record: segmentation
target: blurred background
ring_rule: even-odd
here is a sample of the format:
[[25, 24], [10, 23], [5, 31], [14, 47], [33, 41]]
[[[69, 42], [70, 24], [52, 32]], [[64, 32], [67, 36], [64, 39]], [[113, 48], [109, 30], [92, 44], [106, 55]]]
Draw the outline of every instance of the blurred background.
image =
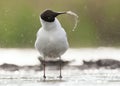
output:
[[36, 34], [38, 30], [41, 26], [39, 19], [39, 17], [40, 13], [44, 11], [46, 9], [51, 9], [55, 11], [66, 11], [70, 10], [78, 14], [79, 18], [79, 22], [77, 27], [75, 31], [74, 32], [72, 31], [75, 22], [74, 17], [68, 15], [60, 16], [58, 18], [62, 24], [62, 25], [65, 29], [67, 33], [68, 39], [71, 47], [90, 47], [107, 46], [111, 46], [116, 47], [120, 46], [120, 0], [0, 0], [0, 47], [2, 48], [7, 47], [30, 48], [34, 48], [34, 43], [36, 38]]
[[[58, 86], [68, 85], [73, 86], [89, 86], [92, 84], [91, 86], [97, 85], [101, 86], [105, 86], [109, 84], [112, 86], [111, 83], [115, 85], [116, 83], [120, 85], [120, 27], [120, 0], [0, 0], [0, 86]], [[49, 70], [49, 68], [52, 70], [47, 71], [48, 79], [47, 83], [43, 81], [43, 71], [42, 62], [40, 59], [40, 53], [35, 50], [34, 45], [36, 38], [36, 34], [38, 30], [41, 26], [39, 18], [40, 13], [41, 13], [46, 9], [51, 9], [55, 11], [68, 11], [70, 10], [74, 12], [79, 15], [79, 20], [78, 25], [74, 32], [72, 30], [75, 24], [74, 16], [66, 15], [62, 15], [57, 17], [67, 33], [68, 39], [70, 46], [68, 50], [62, 57], [63, 63], [67, 63], [62, 68], [63, 78], [62, 82], [58, 80], [57, 76], [58, 76], [59, 72], [58, 68], [54, 69], [55, 66], [58, 67], [60, 66], [55, 64], [55, 62], [51, 62], [53, 69], [52, 68], [47, 66]], [[60, 63], [57, 60], [56, 63]]]

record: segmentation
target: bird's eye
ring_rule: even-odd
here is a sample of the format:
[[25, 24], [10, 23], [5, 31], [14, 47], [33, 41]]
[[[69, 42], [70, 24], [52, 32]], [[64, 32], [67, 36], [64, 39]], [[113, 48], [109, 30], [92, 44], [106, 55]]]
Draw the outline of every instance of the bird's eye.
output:
[[51, 19], [51, 17], [46, 17], [49, 19]]

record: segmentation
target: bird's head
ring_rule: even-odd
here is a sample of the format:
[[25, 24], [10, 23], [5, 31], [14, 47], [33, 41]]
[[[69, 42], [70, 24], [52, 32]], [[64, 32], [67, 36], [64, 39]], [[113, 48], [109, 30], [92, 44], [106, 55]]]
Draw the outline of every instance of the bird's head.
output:
[[66, 12], [55, 12], [51, 10], [46, 10], [42, 13], [41, 13], [40, 17], [42, 17], [40, 18], [47, 22], [54, 22], [55, 18], [56, 17], [61, 14], [66, 14]]

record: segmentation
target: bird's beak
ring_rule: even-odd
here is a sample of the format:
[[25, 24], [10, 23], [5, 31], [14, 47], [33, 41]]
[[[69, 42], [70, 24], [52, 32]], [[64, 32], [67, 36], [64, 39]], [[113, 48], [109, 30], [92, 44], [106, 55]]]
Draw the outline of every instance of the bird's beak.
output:
[[66, 14], [66, 12], [56, 12], [55, 16], [61, 15], [62, 14]]

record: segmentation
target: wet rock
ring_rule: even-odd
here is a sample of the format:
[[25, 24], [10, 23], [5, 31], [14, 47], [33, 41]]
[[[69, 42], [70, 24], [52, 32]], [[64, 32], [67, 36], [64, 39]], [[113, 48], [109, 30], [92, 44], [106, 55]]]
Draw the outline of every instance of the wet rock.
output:
[[30, 65], [26, 66], [20, 66], [13, 64], [3, 63], [5, 64], [0, 65], [0, 69], [3, 70], [8, 71], [12, 71], [25, 70], [27, 71], [32, 70], [37, 71], [41, 71], [43, 69], [39, 66], [41, 65], [37, 65], [29, 66]]
[[93, 60], [87, 61], [83, 60], [83, 65], [80, 65], [79, 68], [82, 69], [92, 69], [95, 68], [93, 69], [99, 68], [99, 67], [96, 62], [97, 61], [91, 61]]
[[16, 71], [19, 70], [19, 66], [13, 64], [9, 64], [5, 63], [1, 65], [0, 64], [0, 68], [4, 70], [12, 71]]
[[83, 60], [83, 65], [79, 66], [80, 69], [85, 69], [98, 68], [96, 69], [100, 68], [113, 69], [120, 68], [120, 61], [112, 59], [100, 59], [96, 61], [91, 61], [93, 60], [87, 61]]
[[111, 59], [101, 59], [97, 61], [96, 62], [99, 67], [111, 68], [110, 69], [120, 68], [120, 61]]

